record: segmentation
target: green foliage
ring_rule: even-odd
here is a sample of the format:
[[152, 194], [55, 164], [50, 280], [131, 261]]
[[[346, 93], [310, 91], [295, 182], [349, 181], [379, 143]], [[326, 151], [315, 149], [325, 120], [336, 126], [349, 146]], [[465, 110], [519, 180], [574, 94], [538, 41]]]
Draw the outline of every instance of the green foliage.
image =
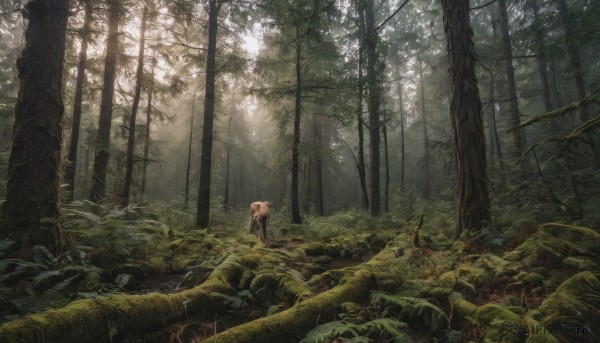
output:
[[405, 343], [412, 342], [412, 338], [403, 331], [407, 328], [406, 324], [392, 319], [383, 318], [370, 321], [363, 324], [356, 324], [344, 321], [334, 321], [323, 324], [310, 331], [301, 341], [301, 343], [324, 343], [331, 342], [334, 338], [345, 337], [350, 338], [350, 342], [370, 342], [370, 339], [381, 339], [385, 338], [384, 342], [390, 342]]
[[449, 318], [442, 310], [425, 299], [393, 295], [381, 292], [371, 292], [371, 302], [385, 308], [384, 312], [388, 312], [395, 308], [400, 310], [400, 314], [404, 321], [417, 327], [424, 328], [431, 332], [440, 332], [449, 329]]

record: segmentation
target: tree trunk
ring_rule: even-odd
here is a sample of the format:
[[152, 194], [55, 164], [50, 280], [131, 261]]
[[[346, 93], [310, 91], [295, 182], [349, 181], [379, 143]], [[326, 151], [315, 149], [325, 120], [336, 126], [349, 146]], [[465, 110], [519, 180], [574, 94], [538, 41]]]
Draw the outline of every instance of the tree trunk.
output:
[[81, 33], [81, 45], [79, 55], [78, 70], [73, 109], [73, 118], [69, 148], [65, 172], [65, 181], [68, 185], [68, 194], [70, 202], [74, 199], [75, 187], [75, 178], [77, 163], [77, 156], [79, 141], [82, 110], [83, 89], [85, 78], [85, 73], [87, 61], [87, 53], [90, 28], [92, 17], [90, 0], [85, 0], [85, 11], [83, 27]]
[[229, 193], [230, 171], [231, 145], [233, 143], [231, 127], [233, 114], [233, 106], [229, 117], [228, 126], [228, 133], [229, 141], [226, 145], [226, 159], [225, 182], [225, 188], [223, 202], [223, 207], [226, 212], [230, 209], [229, 204]]
[[[491, 218], [485, 155], [485, 141], [482, 120], [482, 111], [475, 70], [475, 60], [472, 28], [469, 22], [469, 0], [442, 0], [444, 27], [447, 42], [449, 82], [451, 98], [450, 106], [453, 148], [455, 162], [456, 180], [455, 178], [456, 194], [457, 218], [455, 237], [460, 236], [464, 229], [475, 233], [487, 225]], [[478, 242], [473, 242], [474, 246], [478, 247]]]
[[371, 205], [370, 212], [372, 217], [376, 217], [381, 215], [380, 194], [380, 177], [379, 173], [380, 167], [380, 142], [379, 129], [380, 125], [379, 120], [380, 92], [376, 68], [376, 64], [378, 60], [377, 45], [378, 38], [377, 33], [374, 29], [374, 5], [373, 0], [367, 0], [366, 13], [366, 42], [368, 55], [367, 72], [367, 81], [369, 89], [369, 97], [368, 101], [369, 115], [370, 147], [371, 170], [370, 177], [371, 199]]
[[550, 112], [553, 108], [547, 68], [547, 61], [546, 48], [542, 31], [541, 26], [542, 25], [539, 18], [539, 9], [537, 0], [531, 0], [530, 3], [534, 17], [534, 48], [536, 52], [536, 59], [540, 75], [540, 79], [543, 93], [545, 110], [546, 112]]
[[300, 134], [301, 106], [301, 89], [302, 85], [301, 64], [301, 55], [302, 49], [299, 28], [296, 24], [296, 51], [295, 66], [296, 78], [295, 101], [294, 124], [292, 150], [291, 187], [291, 198], [290, 205], [292, 218], [291, 222], [295, 224], [301, 224], [302, 220], [300, 214], [299, 208], [298, 189], [299, 154]]
[[[502, 38], [502, 48], [504, 53], [506, 74], [509, 100], [511, 121], [511, 126], [516, 126], [520, 124], [520, 117], [513, 63], [512, 49], [507, 10], [506, 4], [506, 0], [498, 0], [500, 29]], [[513, 137], [515, 149], [514, 154], [515, 157], [520, 157], [526, 148], [526, 138], [524, 129], [513, 130]]]
[[193, 128], [195, 109], [196, 96], [193, 97], [191, 108], [190, 129], [189, 133], [188, 150], [188, 154], [187, 159], [185, 188], [184, 203], [187, 208], [189, 204], [189, 193], [190, 173], [191, 169], [192, 149]]
[[385, 174], [385, 179], [384, 202], [384, 212], [390, 212], [389, 205], [389, 195], [390, 179], [389, 156], [388, 146], [387, 125], [387, 117], [384, 109], [384, 123], [382, 131], [383, 131], [384, 147], [384, 152]]
[[400, 118], [401, 152], [401, 168], [400, 187], [400, 191], [404, 193], [405, 187], [405, 145], [404, 122], [404, 116], [403, 99], [403, 95], [401, 78], [400, 77], [398, 82], [399, 112]]
[[[497, 128], [496, 113], [496, 109], [495, 90], [497, 82], [496, 75], [496, 71], [498, 67], [498, 62], [494, 61], [491, 67], [490, 72], [490, 93], [491, 115], [490, 119], [491, 125], [490, 140], [495, 146], [494, 152], [498, 159], [501, 160], [503, 159], [503, 155], [500, 141]], [[491, 6], [490, 8], [492, 12], [492, 19], [493, 41], [496, 42], [497, 38], [497, 25], [499, 21], [497, 13], [495, 11], [495, 7]], [[504, 173], [502, 173], [502, 177], [504, 180]], [[493, 160], [493, 157], [490, 157], [490, 160]]]
[[69, 14], [69, 0], [32, 0], [24, 8], [35, 8], [35, 11], [23, 12], [29, 19], [25, 35], [25, 46], [17, 62], [20, 87], [16, 104], [11, 150], [7, 171], [7, 191], [0, 218], [0, 239], [8, 239], [16, 242], [5, 256], [31, 259], [34, 245], [43, 245], [55, 254], [60, 253], [65, 243], [60, 225], [59, 173], [62, 138], [62, 124], [64, 109], [62, 94], [62, 76], [65, 48], [67, 22]]
[[210, 197], [212, 157], [213, 129], [215, 102], [216, 57], [216, 53], [218, 22], [218, 15], [222, 2], [215, 0], [209, 0], [209, 14], [208, 43], [206, 69], [205, 100], [204, 107], [204, 117], [202, 145], [200, 175], [200, 179], [198, 195], [198, 204], [196, 226], [203, 228], [208, 227], [209, 223]]
[[431, 196], [431, 184], [430, 161], [430, 143], [428, 137], [427, 117], [426, 113], [425, 98], [425, 94], [423, 78], [423, 69], [421, 55], [419, 55], [419, 80], [420, 84], [421, 106], [422, 121], [423, 131], [423, 145], [424, 149], [423, 166], [424, 177], [425, 179], [423, 193], [424, 197], [428, 200]]
[[312, 156], [308, 156], [305, 165], [305, 181], [304, 179], [305, 185], [304, 190], [305, 194], [304, 205], [304, 213], [309, 213], [312, 200], [312, 167], [313, 169], [312, 160]]
[[144, 144], [144, 153], [143, 170], [141, 188], [141, 199], [143, 200], [146, 188], [147, 180], [147, 170], [149, 154], [150, 140], [151, 125], [152, 103], [154, 87], [154, 70], [156, 65], [156, 61], [153, 55], [152, 66], [150, 76], [150, 84], [148, 90], [148, 99], [146, 113], [145, 141]]
[[369, 210], [369, 199], [366, 178], [366, 171], [364, 153], [364, 141], [363, 118], [363, 100], [365, 80], [363, 75], [364, 53], [365, 25], [364, 11], [365, 11], [364, 5], [359, 5], [363, 2], [358, 2], [359, 4], [357, 9], [359, 16], [359, 30], [358, 34], [359, 40], [358, 78], [358, 90], [357, 119], [358, 139], [359, 137], [358, 148], [358, 170], [362, 194], [362, 206], [364, 210]]
[[95, 153], [90, 200], [97, 203], [106, 197], [106, 178], [110, 152], [110, 135], [112, 120], [114, 89], [114, 83], [116, 75], [117, 59], [119, 40], [119, 21], [121, 13], [121, 5], [120, 0], [109, 0], [109, 15], [107, 46], [104, 67], [103, 86], [101, 98], [99, 123], [95, 149]]
[[[584, 99], [587, 95], [583, 75], [580, 56], [575, 33], [569, 20], [569, 12], [565, 2], [565, 0], [557, 0], [560, 16], [564, 27], [567, 50], [570, 57], [570, 67], [573, 73], [575, 83], [577, 90], [577, 96], [579, 100]], [[597, 169], [600, 168], [600, 149], [596, 149], [600, 141], [598, 138], [598, 129], [593, 127], [590, 131], [586, 132], [586, 136], [588, 137], [592, 151], [593, 166]], [[589, 107], [585, 105], [578, 108], [581, 122], [586, 122], [591, 119]]]
[[315, 160], [316, 164], [315, 169], [316, 178], [315, 193], [315, 214], [318, 216], [324, 216], [323, 185], [323, 174], [322, 161], [323, 163], [322, 155], [323, 151], [322, 146], [322, 137], [320, 124], [315, 114], [313, 117], [313, 129], [315, 148]]
[[123, 201], [122, 206], [129, 206], [130, 191], [133, 179], [134, 157], [135, 138], [136, 118], [140, 99], [143, 77], [145, 42], [146, 21], [147, 19], [148, 10], [147, 6], [144, 6], [140, 32], [140, 43], [138, 55], [138, 64], [136, 74], [136, 82], [134, 96], [130, 118], [127, 151], [127, 157], [125, 179], [124, 184]]

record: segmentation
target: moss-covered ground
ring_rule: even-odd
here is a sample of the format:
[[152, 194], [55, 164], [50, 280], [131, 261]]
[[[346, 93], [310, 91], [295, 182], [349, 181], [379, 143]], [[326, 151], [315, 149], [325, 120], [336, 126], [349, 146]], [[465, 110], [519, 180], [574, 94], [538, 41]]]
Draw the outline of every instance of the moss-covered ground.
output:
[[[56, 258], [43, 248], [37, 246], [34, 261], [0, 259], [0, 342], [413, 342], [600, 342], [600, 233], [593, 228], [561, 223], [539, 223], [530, 219], [511, 220], [481, 234], [483, 250], [474, 255], [463, 241], [452, 241], [446, 218], [429, 212], [421, 218], [400, 219], [389, 216], [374, 220], [358, 210], [325, 217], [306, 217], [304, 225], [290, 225], [275, 212], [269, 230], [269, 239], [264, 245], [247, 232], [247, 213], [213, 212], [211, 228], [203, 230], [194, 229], [192, 212], [178, 206], [111, 208], [80, 202], [66, 206], [64, 228], [72, 248]], [[0, 245], [0, 254], [12, 243], [4, 240]]]

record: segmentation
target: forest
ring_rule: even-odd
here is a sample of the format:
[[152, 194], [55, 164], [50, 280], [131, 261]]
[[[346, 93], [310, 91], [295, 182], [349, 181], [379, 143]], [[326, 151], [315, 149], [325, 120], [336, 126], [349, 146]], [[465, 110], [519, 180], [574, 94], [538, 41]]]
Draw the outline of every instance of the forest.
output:
[[0, 342], [166, 342], [373, 343], [394, 342], [600, 342], [600, 0], [1, 0], [0, 5]]

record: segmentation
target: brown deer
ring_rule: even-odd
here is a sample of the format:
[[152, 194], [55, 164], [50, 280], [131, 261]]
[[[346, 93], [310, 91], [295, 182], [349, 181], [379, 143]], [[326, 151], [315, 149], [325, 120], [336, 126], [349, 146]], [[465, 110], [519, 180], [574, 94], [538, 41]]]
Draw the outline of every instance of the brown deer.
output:
[[250, 229], [249, 233], [255, 233], [260, 241], [264, 243], [267, 237], [266, 231], [270, 216], [269, 207], [272, 203], [264, 201], [259, 201], [257, 202], [253, 202], [250, 206], [250, 212], [251, 216]]

